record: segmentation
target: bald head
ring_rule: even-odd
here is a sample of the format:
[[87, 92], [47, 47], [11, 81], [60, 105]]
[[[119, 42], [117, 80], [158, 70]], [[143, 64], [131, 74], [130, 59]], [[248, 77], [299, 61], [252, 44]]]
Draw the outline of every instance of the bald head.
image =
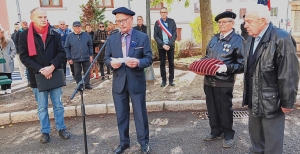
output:
[[37, 28], [42, 29], [46, 26], [48, 22], [47, 21], [47, 12], [43, 9], [39, 7], [36, 8], [34, 8], [31, 12], [30, 10], [31, 18], [30, 16], [31, 20]]

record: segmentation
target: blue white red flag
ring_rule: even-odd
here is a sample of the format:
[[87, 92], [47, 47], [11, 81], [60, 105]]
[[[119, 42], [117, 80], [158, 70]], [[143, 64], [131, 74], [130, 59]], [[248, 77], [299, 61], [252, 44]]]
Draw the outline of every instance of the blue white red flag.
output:
[[158, 22], [158, 23], [161, 29], [166, 33], [169, 38], [173, 37], [172, 36], [172, 34], [168, 27], [165, 25], [163, 20], [161, 19], [156, 21]]
[[268, 6], [269, 10], [271, 9], [270, 5], [271, 7], [270, 2], [271, 0], [258, 0], [258, 2], [256, 3], [261, 4]]

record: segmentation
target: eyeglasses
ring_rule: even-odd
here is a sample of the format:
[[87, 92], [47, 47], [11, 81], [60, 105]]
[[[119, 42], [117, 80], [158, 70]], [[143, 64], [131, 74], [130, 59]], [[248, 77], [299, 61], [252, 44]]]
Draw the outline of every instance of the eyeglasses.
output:
[[100, 26], [98, 27], [103, 28], [105, 26]]
[[163, 14], [167, 13], [169, 12], [159, 12]]
[[220, 22], [216, 22], [220, 25], [225, 24], [229, 22], [233, 22], [231, 21], [218, 21]]
[[132, 16], [127, 17], [129, 18], [118, 20], [116, 20], [115, 23], [118, 24], [122, 23], [125, 24], [127, 23], [127, 20]]

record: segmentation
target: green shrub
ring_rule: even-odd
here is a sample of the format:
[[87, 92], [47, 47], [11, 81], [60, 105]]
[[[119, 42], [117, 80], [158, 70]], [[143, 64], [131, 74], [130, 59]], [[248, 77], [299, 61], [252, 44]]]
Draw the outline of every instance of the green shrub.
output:
[[151, 39], [151, 46], [153, 57], [152, 56], [153, 60], [154, 61], [160, 60], [159, 59], [159, 55], [156, 41], [153, 39]]
[[[201, 21], [199, 16], [195, 18], [193, 22], [190, 23], [190, 25], [192, 29], [193, 37], [195, 38], [196, 42], [200, 44], [202, 40], [202, 36]], [[213, 22], [213, 24], [214, 33], [216, 34], [219, 33], [219, 28], [217, 23], [216, 22]], [[213, 18], [213, 21], [214, 21], [215, 16], [213, 14], [212, 20]]]

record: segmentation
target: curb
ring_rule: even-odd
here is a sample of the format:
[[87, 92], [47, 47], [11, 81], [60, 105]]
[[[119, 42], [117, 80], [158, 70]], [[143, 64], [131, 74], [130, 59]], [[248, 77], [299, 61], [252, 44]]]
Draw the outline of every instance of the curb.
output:
[[[147, 110], [148, 112], [171, 111], [185, 111], [190, 110], [197, 111], [202, 111], [206, 110], [206, 104], [205, 100], [186, 100], [182, 101], [164, 101], [150, 102], [146, 102]], [[6, 113], [0, 114], [0, 125], [5, 125], [15, 123], [24, 122], [37, 121], [38, 119], [37, 110], [32, 110], [30, 111], [26, 111]], [[115, 108], [113, 102], [108, 104], [99, 104], [85, 105], [85, 111], [86, 115], [92, 115], [111, 114], [115, 114]], [[64, 107], [65, 111], [64, 116], [67, 117], [74, 117], [81, 116], [81, 105], [76, 106], [68, 106]], [[232, 103], [233, 101], [233, 109], [242, 109], [242, 98], [233, 98]], [[54, 120], [53, 108], [48, 108], [49, 118]], [[296, 101], [295, 105], [300, 105], [300, 95], [297, 95]], [[130, 103], [130, 113], [132, 113], [132, 108]], [[243, 107], [246, 108], [248, 107]]]

